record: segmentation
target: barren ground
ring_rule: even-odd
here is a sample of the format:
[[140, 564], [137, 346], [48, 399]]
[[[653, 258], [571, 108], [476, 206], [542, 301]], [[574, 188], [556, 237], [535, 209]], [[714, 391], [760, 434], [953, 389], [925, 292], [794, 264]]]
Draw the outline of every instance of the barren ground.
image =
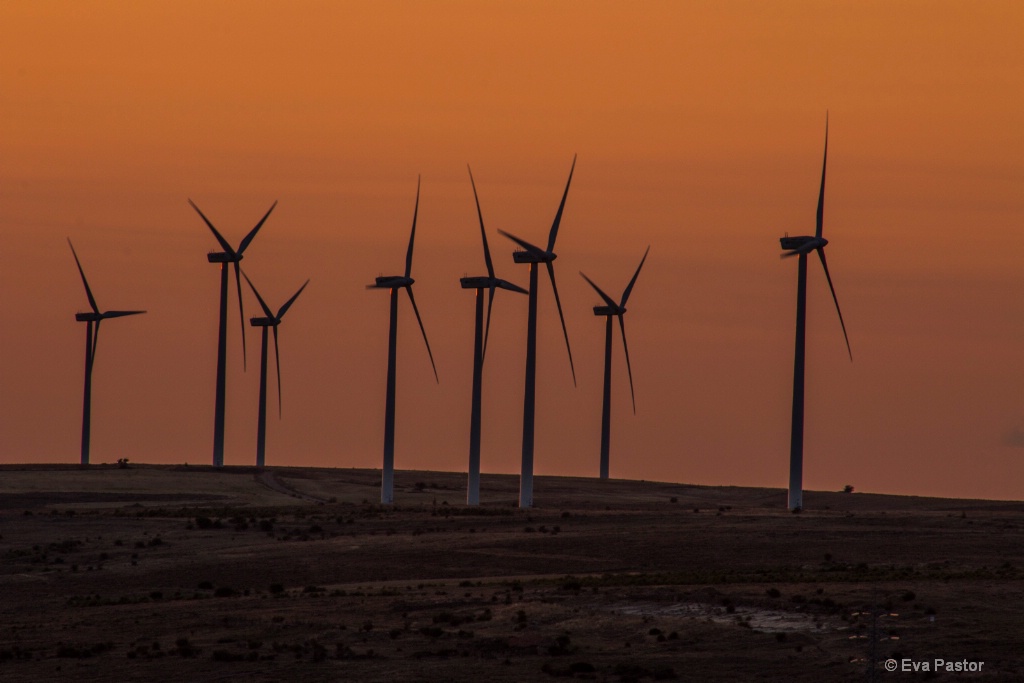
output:
[[[646, 482], [537, 477], [534, 510], [516, 510], [518, 477], [484, 474], [480, 508], [464, 506], [464, 474], [398, 471], [395, 506], [379, 507], [379, 471], [132, 466], [128, 470], [105, 466], [0, 467], [0, 681], [78, 680], [171, 681], [247, 680], [360, 681], [539, 681], [575, 678], [601, 681], [863, 681], [874, 658], [878, 680], [1024, 681], [1024, 503], [809, 492], [804, 514], [788, 514], [782, 490], [702, 487]], [[984, 661], [981, 674], [885, 672], [880, 663], [887, 659]]]

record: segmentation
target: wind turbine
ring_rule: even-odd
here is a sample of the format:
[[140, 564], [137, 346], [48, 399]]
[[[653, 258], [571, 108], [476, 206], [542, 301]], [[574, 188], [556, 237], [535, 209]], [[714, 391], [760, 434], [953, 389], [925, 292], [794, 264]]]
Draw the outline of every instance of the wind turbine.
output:
[[145, 311], [109, 311], [101, 312], [91, 290], [79, 260], [70, 239], [67, 239], [73, 253], [92, 311], [87, 313], [76, 313], [76, 321], [87, 323], [83, 410], [81, 449], [81, 465], [88, 465], [90, 452], [91, 410], [91, 392], [92, 376], [101, 320], [145, 313]]
[[416, 199], [410, 239], [406, 257], [406, 266], [404, 275], [376, 277], [373, 285], [366, 285], [367, 289], [390, 289], [390, 320], [384, 447], [382, 474], [381, 504], [393, 504], [394, 472], [395, 389], [396, 381], [396, 356], [398, 291], [403, 288], [407, 292], [422, 333], [435, 375], [435, 380], [439, 381], [429, 344], [412, 290], [415, 281], [411, 276], [413, 252], [420, 188], [420, 180], [418, 176]]
[[[505, 280], [496, 277], [491, 258], [475, 183], [470, 169], [469, 173], [479, 219], [485, 262], [488, 272], [487, 276], [464, 277], [459, 280], [463, 289], [475, 289], [476, 303], [472, 397], [469, 464], [467, 491], [467, 505], [479, 505], [482, 377], [483, 362], [488, 338], [492, 307], [496, 288], [500, 288], [525, 294], [529, 293], [520, 287]], [[484, 289], [489, 290], [487, 310], [486, 332], [483, 321], [483, 293]]]
[[824, 250], [829, 241], [822, 236], [828, 136], [828, 121], [826, 117], [825, 149], [816, 218], [816, 231], [814, 236], [780, 237], [781, 248], [786, 251], [780, 258], [798, 256], [798, 281], [794, 370], [788, 508], [793, 511], [799, 511], [803, 509], [802, 494], [803, 436], [804, 406], [806, 296], [807, 272], [807, 255], [812, 251], [816, 251], [820, 259], [836, 308], [851, 362], [852, 354], [844, 322], [829, 272]]
[[501, 230], [497, 231], [517, 244], [522, 248], [513, 253], [513, 262], [530, 264], [530, 277], [524, 407], [521, 479], [519, 506], [523, 508], [533, 507], [534, 424], [535, 416], [536, 358], [538, 275], [538, 264], [545, 264], [549, 275], [565, 338], [574, 385], [576, 380], [569, 342], [556, 285], [553, 262], [558, 257], [553, 251], [576, 161], [575, 155], [565, 190], [550, 231], [546, 250]]
[[611, 382], [612, 317], [617, 317], [621, 331], [630, 384], [634, 415], [636, 413], [635, 398], [629, 357], [624, 325], [624, 315], [627, 311], [626, 304], [649, 251], [649, 245], [636, 271], [623, 293], [619, 304], [614, 301], [581, 271], [581, 275], [596, 291], [605, 302], [605, 306], [595, 306], [593, 310], [596, 316], [606, 316], [606, 321], [602, 427], [601, 453], [600, 466], [600, 479], [609, 479], [610, 422]]
[[262, 335], [258, 424], [256, 466], [262, 468], [265, 463], [266, 409], [268, 329], [272, 327], [274, 340], [279, 404], [279, 420], [281, 415], [281, 388], [278, 333], [278, 327], [287, 311], [309, 283], [308, 279], [290, 299], [275, 314], [265, 302], [247, 275], [243, 272], [246, 280], [255, 295], [266, 317], [254, 317], [250, 319], [250, 325], [262, 328]]
[[224, 435], [226, 380], [226, 346], [227, 324], [228, 264], [233, 264], [235, 275], [238, 297], [243, 349], [243, 368], [246, 363], [246, 351], [244, 317], [240, 280], [240, 263], [246, 250], [263, 224], [276, 206], [277, 200], [251, 231], [243, 238], [237, 250], [230, 245], [207, 218], [194, 202], [189, 198], [189, 203], [211, 230], [224, 251], [208, 253], [208, 262], [221, 264], [220, 279], [220, 297], [218, 347], [213, 458], [214, 467], [222, 467], [224, 463]]

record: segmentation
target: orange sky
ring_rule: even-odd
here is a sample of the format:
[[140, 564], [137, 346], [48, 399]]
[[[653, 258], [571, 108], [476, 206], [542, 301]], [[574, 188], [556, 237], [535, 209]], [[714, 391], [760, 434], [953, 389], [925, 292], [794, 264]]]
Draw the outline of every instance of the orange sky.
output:
[[[407, 301], [400, 309], [396, 467], [463, 470], [467, 459], [473, 302], [457, 278], [484, 272], [466, 163], [473, 165], [499, 277], [526, 285], [527, 268], [515, 265], [498, 227], [543, 243], [575, 152], [580, 155], [558, 243], [556, 267], [580, 384], [574, 390], [548, 284], [541, 289], [536, 469], [539, 474], [597, 474], [604, 323], [590, 312], [598, 299], [576, 273], [582, 269], [606, 290], [621, 292], [648, 243], [653, 246], [626, 315], [639, 411], [632, 416], [621, 346], [614, 347], [612, 476], [710, 484], [785, 486], [787, 475], [796, 264], [779, 260], [778, 236], [812, 232], [826, 111], [831, 129], [825, 225], [832, 271], [856, 361], [850, 364], [819, 266], [810, 264], [805, 487], [924, 494], [1021, 498], [1024, 479], [1024, 220], [1024, 7], [1018, 2], [957, 2], [340, 3], [292, 2], [73, 3], [4, 2], [0, 17], [0, 462], [78, 461], [84, 333], [73, 314], [88, 307], [65, 238], [72, 238], [102, 308], [146, 308], [147, 316], [109, 322], [103, 329], [94, 377], [93, 461], [209, 462], [211, 458], [218, 275], [204, 255], [217, 244], [185, 201], [191, 197], [236, 245], [276, 198], [281, 201], [242, 263], [274, 308], [308, 278], [313, 281], [281, 326], [284, 420], [268, 424], [268, 464], [380, 467], [387, 335], [387, 295], [362, 289], [378, 274], [401, 273], [418, 173], [424, 180], [413, 277], [442, 382], [436, 386]], [[483, 471], [519, 472], [526, 300], [498, 295], [485, 377]], [[229, 310], [227, 464], [254, 462], [259, 335], [249, 331], [249, 371], [242, 373], [235, 304]]]

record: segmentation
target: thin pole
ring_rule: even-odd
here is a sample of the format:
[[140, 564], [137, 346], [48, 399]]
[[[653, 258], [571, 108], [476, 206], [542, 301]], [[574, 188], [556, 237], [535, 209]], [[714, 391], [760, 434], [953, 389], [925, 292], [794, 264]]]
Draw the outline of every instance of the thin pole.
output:
[[528, 317], [528, 330], [524, 404], [521, 484], [519, 504], [519, 508], [531, 508], [533, 503], [534, 422], [535, 412], [536, 363], [537, 311], [538, 283], [538, 263], [531, 263]]
[[215, 410], [214, 438], [213, 449], [213, 466], [219, 468], [224, 466], [226, 373], [227, 298], [228, 286], [227, 263], [221, 263], [219, 326]]
[[612, 325], [612, 316], [606, 316], [606, 343], [604, 365], [604, 376], [603, 399], [601, 451], [600, 470], [600, 479], [609, 479], [610, 441], [611, 376]]
[[268, 326], [262, 326], [262, 335], [259, 401], [256, 467], [264, 468], [265, 462], [266, 418], [267, 372], [268, 344]]
[[385, 423], [384, 448], [382, 473], [381, 504], [393, 504], [394, 475], [394, 443], [395, 419], [396, 365], [397, 324], [398, 289], [390, 288], [390, 320]]
[[85, 368], [81, 449], [81, 465], [89, 465], [90, 461], [91, 402], [91, 389], [93, 362], [93, 321], [89, 320], [87, 324], [87, 337], [85, 363]]
[[474, 351], [474, 365], [472, 389], [472, 401], [469, 464], [467, 490], [467, 505], [479, 505], [480, 465], [482, 372], [483, 362], [483, 289], [477, 288], [476, 293]]
[[806, 292], [807, 274], [807, 255], [801, 253], [798, 257], [798, 286], [795, 351], [792, 416], [789, 490], [788, 503], [789, 510], [799, 510], [803, 509], [802, 496], [803, 434], [804, 410], [805, 355]]

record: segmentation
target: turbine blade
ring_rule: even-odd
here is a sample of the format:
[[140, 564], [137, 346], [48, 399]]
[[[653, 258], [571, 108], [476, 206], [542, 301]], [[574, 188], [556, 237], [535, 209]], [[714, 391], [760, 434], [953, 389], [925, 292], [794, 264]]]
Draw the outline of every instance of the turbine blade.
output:
[[591, 280], [581, 271], [579, 271], [581, 276], [592, 286], [605, 302], [610, 307], [617, 309], [618, 305], [605, 293]]
[[576, 387], [576, 378], [569, 340], [561, 306], [554, 273], [553, 265], [550, 261], [546, 263], [553, 290], [562, 326], [567, 348], [574, 384]]
[[572, 178], [573, 173], [576, 161], [576, 155], [574, 155], [573, 161], [567, 183], [560, 204], [550, 231], [547, 249], [549, 252], [553, 251], [558, 231]]
[[848, 350], [849, 357], [852, 363], [852, 353], [844, 321], [830, 275], [826, 259], [823, 248], [818, 248], [817, 251], [819, 255], [837, 311]]
[[821, 181], [816, 218], [816, 237], [822, 237], [823, 219], [823, 213], [825, 188], [827, 157], [828, 133], [828, 114], [826, 117], [826, 124], [825, 147], [823, 161]]
[[[471, 170], [468, 165], [469, 173], [472, 187], [476, 204], [483, 243], [484, 257], [489, 277], [494, 278], [494, 270], [487, 239], [480, 205], [474, 179]], [[492, 289], [492, 299], [493, 297], [493, 287]]]
[[255, 295], [266, 317], [273, 318], [273, 313], [251, 281], [243, 269], [242, 273], [250, 287], [250, 288]]
[[236, 288], [238, 296], [239, 309], [241, 329], [241, 334], [243, 349], [243, 370], [247, 371], [247, 359], [245, 333], [244, 316], [243, 301], [240, 284], [241, 280], [240, 273], [240, 266], [239, 261], [235, 260], [233, 264], [236, 277]]
[[279, 403], [279, 420], [282, 416], [282, 396], [281, 383], [280, 364], [279, 353], [278, 330], [278, 325], [276, 324], [272, 326], [274, 340], [275, 354], [275, 363], [277, 375], [277, 384]]
[[543, 256], [547, 253], [544, 250], [524, 240], [504, 231], [499, 228], [498, 233], [517, 243], [520, 247], [529, 252], [539, 256]]
[[116, 311], [106, 311], [101, 314], [102, 319], [115, 318], [147, 313], [143, 310], [121, 311]]
[[415, 233], [418, 213], [418, 205], [420, 194], [420, 177], [418, 174], [416, 196], [412, 226], [407, 254], [406, 262], [405, 277], [411, 277], [411, 272], [412, 264]]
[[497, 279], [497, 286], [503, 289], [516, 292], [523, 294], [530, 294], [527, 290], [515, 284], [502, 279]]
[[439, 383], [439, 379], [437, 373], [435, 364], [422, 320], [415, 301], [411, 286], [406, 286], [405, 288], [409, 296], [423, 336], [435, 376], [435, 380]]
[[68, 242], [70, 246], [83, 282], [91, 308], [92, 308], [94, 313], [100, 313], [99, 309], [85, 275], [73, 246], [73, 245], [68, 237]]
[[276, 199], [263, 217], [249, 233], [243, 239], [238, 248], [237, 254], [240, 255], [245, 251], [254, 238], [255, 236], [276, 206], [278, 203]]
[[627, 340], [626, 339], [623, 314], [618, 314], [618, 318], [622, 335], [624, 349], [625, 353], [630, 384], [632, 402], [634, 415], [636, 414], [635, 396], [631, 371], [631, 366]]
[[489, 330], [491, 318], [491, 313], [495, 292], [495, 287], [493, 284], [489, 289], [489, 297], [488, 302], [485, 335], [483, 346], [481, 363], [486, 354], [487, 344], [489, 337]]
[[630, 295], [637, 278], [649, 252], [650, 246], [648, 246], [642, 259], [635, 273], [622, 296], [620, 307], [625, 307], [627, 301]]
[[234, 256], [237, 255], [233, 248], [231, 246], [217, 230], [205, 215], [191, 199], [188, 199], [188, 202], [192, 207], [200, 216], [212, 232], [224, 251], [229, 254]]
[[279, 310], [276, 317], [280, 321], [284, 315], [298, 297], [309, 283], [309, 278], [299, 289]]

